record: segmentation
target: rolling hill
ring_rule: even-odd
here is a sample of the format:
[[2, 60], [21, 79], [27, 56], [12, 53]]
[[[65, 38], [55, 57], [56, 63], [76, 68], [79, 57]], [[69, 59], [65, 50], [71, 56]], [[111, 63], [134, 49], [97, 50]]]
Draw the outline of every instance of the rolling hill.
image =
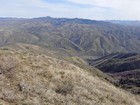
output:
[[[104, 79], [99, 78], [99, 77], [94, 75], [94, 76], [86, 70], [78, 67], [77, 66], [66, 61], [42, 54], [34, 53], [29, 51], [27, 52], [23, 50], [17, 50], [3, 49], [1, 50], [0, 51], [0, 80], [1, 78], [0, 87], [0, 103], [4, 105], [23, 105], [27, 104], [36, 105], [34, 104], [41, 105], [78, 105], [119, 105], [139, 105], [140, 99], [139, 101], [139, 97], [137, 97], [123, 90], [117, 88], [108, 82]], [[37, 49], [34, 45], [29, 47], [35, 47], [32, 49]], [[20, 47], [24, 48], [25, 44], [24, 46], [20, 45]]]

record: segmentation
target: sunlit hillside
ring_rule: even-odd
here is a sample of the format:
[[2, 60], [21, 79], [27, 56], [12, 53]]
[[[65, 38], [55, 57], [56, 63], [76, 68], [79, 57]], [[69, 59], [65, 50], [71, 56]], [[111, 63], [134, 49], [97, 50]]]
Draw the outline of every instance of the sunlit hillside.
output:
[[20, 50], [15, 51], [11, 51], [7, 49], [5, 49], [0, 51], [0, 80], [1, 78], [0, 87], [0, 99], [1, 104], [6, 105], [11, 104], [16, 105], [14, 104], [23, 105], [27, 104], [36, 105], [72, 105], [127, 105], [139, 105], [139, 102], [138, 97], [136, 97], [129, 93], [123, 90], [117, 88], [105, 80], [100, 78], [96, 76], [91, 75], [90, 73], [85, 70], [63, 60], [59, 60], [59, 59], [44, 55], [45, 54], [37, 54], [29, 52], [28, 53]]

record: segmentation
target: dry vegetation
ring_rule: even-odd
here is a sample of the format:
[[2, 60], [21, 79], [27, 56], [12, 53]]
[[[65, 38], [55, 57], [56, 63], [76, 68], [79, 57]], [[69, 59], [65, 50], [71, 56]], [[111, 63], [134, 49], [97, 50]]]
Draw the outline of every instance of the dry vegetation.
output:
[[0, 72], [1, 70], [0, 77], [0, 104], [6, 105], [10, 104], [11, 105], [139, 105], [139, 101], [137, 96], [137, 98], [131, 94], [128, 93], [120, 89], [118, 89], [109, 83], [104, 80], [101, 80], [99, 77], [93, 76], [86, 71], [76, 66], [65, 61], [54, 58], [41, 54], [36, 54], [19, 51], [15, 51], [3, 50], [4, 51], [0, 51]]

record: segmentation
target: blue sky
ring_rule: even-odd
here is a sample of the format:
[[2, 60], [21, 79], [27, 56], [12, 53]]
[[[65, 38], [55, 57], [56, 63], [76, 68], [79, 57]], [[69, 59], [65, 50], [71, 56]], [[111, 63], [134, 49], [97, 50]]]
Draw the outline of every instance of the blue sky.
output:
[[42, 17], [47, 16], [58, 17], [77, 18], [83, 18], [99, 20], [118, 20], [116, 19], [123, 20], [140, 20], [140, 10], [139, 3], [140, 5], [140, 0], [0, 0], [0, 17], [12, 17], [25, 18]]

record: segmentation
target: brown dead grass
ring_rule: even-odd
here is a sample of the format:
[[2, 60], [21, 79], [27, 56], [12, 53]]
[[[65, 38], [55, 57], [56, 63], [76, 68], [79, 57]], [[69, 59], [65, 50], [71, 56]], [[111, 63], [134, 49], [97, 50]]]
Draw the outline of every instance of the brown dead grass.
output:
[[87, 72], [87, 71], [67, 62], [62, 60], [58, 60], [58, 59], [43, 55], [35, 54], [31, 53], [7, 51], [0, 51], [0, 58], [2, 58], [4, 62], [0, 62], [0, 67], [5, 64], [4, 68], [8, 67], [5, 65], [14, 65], [14, 67], [12, 66], [12, 70], [10, 72], [10, 77], [8, 76], [9, 72], [7, 69], [3, 69], [5, 70], [5, 72], [0, 74], [0, 102], [4, 105], [12, 104], [15, 105], [15, 104], [20, 105], [139, 105], [140, 101], [139, 102], [138, 98], [127, 92], [123, 90], [117, 88], [112, 85], [104, 80], [101, 80], [99, 77], [93, 76]]

